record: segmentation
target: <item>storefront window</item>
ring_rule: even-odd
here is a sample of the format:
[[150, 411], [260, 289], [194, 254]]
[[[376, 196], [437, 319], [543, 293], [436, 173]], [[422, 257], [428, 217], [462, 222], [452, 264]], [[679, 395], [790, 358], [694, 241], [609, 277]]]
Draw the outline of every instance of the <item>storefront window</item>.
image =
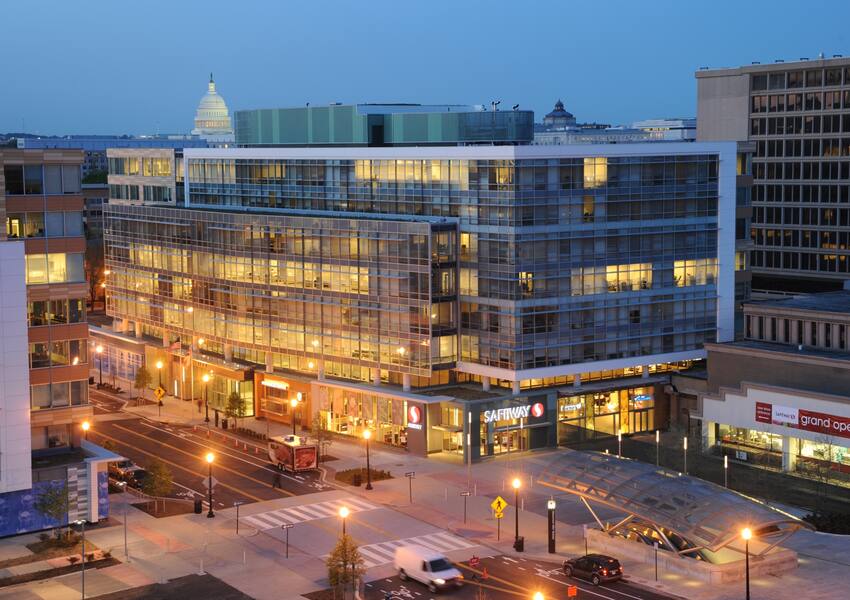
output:
[[581, 440], [598, 434], [615, 436], [619, 433], [634, 433], [654, 430], [654, 403], [653, 388], [647, 387], [599, 392], [563, 397], [558, 399], [559, 443], [563, 444]]
[[396, 446], [407, 447], [407, 401], [383, 397], [368, 393], [328, 387], [326, 395], [320, 396], [320, 416], [325, 419], [330, 429], [334, 432], [360, 437], [365, 429], [373, 430], [374, 440]]

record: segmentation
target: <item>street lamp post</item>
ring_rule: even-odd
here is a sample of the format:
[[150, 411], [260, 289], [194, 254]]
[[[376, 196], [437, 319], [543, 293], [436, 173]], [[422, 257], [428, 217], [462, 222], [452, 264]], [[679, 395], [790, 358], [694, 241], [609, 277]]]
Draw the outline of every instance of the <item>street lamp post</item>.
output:
[[365, 488], [367, 490], [372, 490], [373, 488], [371, 481], [370, 454], [369, 444], [371, 436], [371, 430], [367, 429], [363, 431], [363, 436], [365, 440], [366, 448], [366, 466], [367, 484]]
[[81, 427], [84, 433], [84, 439], [86, 440], [88, 439], [87, 435], [90, 428], [90, 424], [87, 420], [82, 422]]
[[655, 433], [656, 455], [656, 466], [659, 466], [660, 462], [660, 431], [656, 429]]
[[617, 453], [618, 458], [622, 458], [622, 433], [618, 431], [617, 435], [618, 449], [618, 455]]
[[687, 468], [687, 463], [688, 443], [688, 439], [686, 435], [683, 439], [683, 463], [684, 467], [683, 471], [686, 476], [688, 471]]
[[280, 526], [285, 532], [285, 558], [288, 559], [289, 555], [289, 529], [293, 527], [293, 523], [284, 523]]
[[519, 491], [521, 484], [520, 478], [514, 478], [512, 482], [512, 486], [515, 492], [515, 540], [514, 547], [516, 551], [519, 551], [520, 540], [519, 533]]
[[212, 518], [215, 516], [213, 508], [213, 498], [212, 469], [212, 465], [214, 461], [215, 457], [212, 452], [208, 452], [205, 457], [209, 467], [208, 474], [208, 496], [209, 510], [207, 514], [207, 518]]
[[116, 484], [122, 489], [123, 501], [123, 518], [124, 542], [125, 558], [127, 562], [130, 562], [128, 551], [127, 532], [127, 500], [126, 493], [127, 481], [121, 481]]
[[204, 384], [204, 394], [205, 416], [205, 424], [210, 422], [209, 416], [208, 393], [208, 385], [210, 378], [206, 372], [202, 377]]
[[81, 527], [81, 533], [82, 537], [81, 542], [81, 598], [85, 600], [85, 520], [79, 519], [74, 523]]
[[555, 528], [556, 524], [556, 502], [553, 497], [547, 501], [548, 519], [548, 552], [553, 555], [556, 551], [556, 532]]
[[164, 365], [162, 361], [158, 360], [155, 365], [158, 371], [158, 383], [159, 387], [162, 387], [162, 369]]
[[240, 534], [239, 533], [239, 507], [245, 502], [241, 501], [235, 501], [234, 505], [236, 509], [236, 535]]
[[746, 600], [750, 600], [750, 588], [749, 565], [749, 541], [752, 537], [752, 533], [751, 529], [747, 527], [742, 530], [741, 535], [745, 542], [745, 596]]
[[98, 356], [99, 376], [99, 383], [98, 387], [103, 387], [102, 374], [102, 354], [104, 349], [102, 345], [97, 345], [95, 349]]
[[342, 521], [342, 535], [345, 536], [346, 534], [346, 520], [350, 513], [349, 509], [345, 505], [339, 509], [339, 515]]
[[297, 398], [293, 398], [290, 400], [291, 414], [292, 424], [293, 436], [296, 435], [296, 410], [299, 403]]

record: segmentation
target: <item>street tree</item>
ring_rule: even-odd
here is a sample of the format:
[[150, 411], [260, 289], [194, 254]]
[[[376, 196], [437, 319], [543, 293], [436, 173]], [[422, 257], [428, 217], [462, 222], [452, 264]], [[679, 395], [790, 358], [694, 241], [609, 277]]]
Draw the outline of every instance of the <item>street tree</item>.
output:
[[326, 561], [329, 582], [334, 590], [334, 597], [340, 591], [344, 600], [353, 597], [358, 581], [366, 572], [364, 561], [353, 539], [348, 534], [343, 534]]
[[85, 234], [86, 238], [86, 249], [84, 259], [84, 268], [86, 277], [89, 287], [90, 300], [92, 309], [94, 309], [96, 300], [101, 293], [101, 285], [104, 281], [104, 250], [102, 233], [99, 228], [87, 226]]
[[166, 496], [171, 492], [173, 485], [173, 475], [165, 463], [161, 460], [157, 458], [153, 458], [148, 465], [147, 470], [147, 474], [142, 483], [142, 491], [147, 495], [154, 498], [154, 503], [155, 511], [158, 507], [158, 499]]
[[150, 373], [144, 366], [140, 366], [137, 370], [134, 382], [134, 387], [138, 390], [137, 400], [137, 404], [140, 397], [142, 397], [146, 388], [151, 384], [152, 378]]
[[60, 529], [62, 525], [62, 521], [66, 519], [68, 512], [69, 502], [67, 484], [63, 483], [59, 484], [51, 484], [42, 491], [37, 498], [34, 504], [35, 509], [44, 515], [54, 520], [57, 524], [54, 528], [54, 535], [58, 540], [60, 537]]
[[326, 420], [318, 414], [314, 416], [312, 423], [312, 429], [317, 441], [317, 446], [319, 450], [319, 461], [323, 460], [328, 448], [332, 442], [332, 438], [330, 430], [328, 429]]
[[245, 411], [244, 404], [238, 392], [232, 391], [228, 396], [225, 408], [225, 415], [228, 419], [232, 418], [236, 423], [236, 419], [244, 417]]

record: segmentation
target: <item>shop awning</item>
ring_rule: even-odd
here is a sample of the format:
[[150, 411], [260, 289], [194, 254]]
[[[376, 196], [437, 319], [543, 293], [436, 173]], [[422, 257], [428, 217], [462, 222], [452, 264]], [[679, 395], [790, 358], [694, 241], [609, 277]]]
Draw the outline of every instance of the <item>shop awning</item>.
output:
[[[716, 552], [739, 540], [744, 527], [750, 528], [755, 538], [769, 542], [756, 554], [764, 554], [801, 528], [814, 529], [807, 523], [753, 499], [700, 479], [683, 475], [649, 464], [599, 453], [564, 450], [539, 477], [538, 482], [553, 489], [579, 496], [604, 530], [609, 531], [634, 519], [675, 534], [688, 542], [687, 550], [675, 549], [681, 554], [701, 550]], [[602, 523], [590, 507], [590, 503], [597, 503], [624, 513], [628, 516], [613, 528]]]

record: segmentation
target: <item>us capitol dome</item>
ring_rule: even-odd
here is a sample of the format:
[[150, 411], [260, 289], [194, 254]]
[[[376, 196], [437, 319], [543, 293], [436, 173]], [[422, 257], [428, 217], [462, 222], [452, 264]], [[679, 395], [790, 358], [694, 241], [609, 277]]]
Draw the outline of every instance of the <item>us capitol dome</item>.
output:
[[202, 98], [197, 109], [194, 121], [195, 128], [190, 132], [212, 142], [226, 143], [234, 141], [234, 132], [226, 103], [222, 96], [217, 93], [215, 83], [211, 72], [207, 92]]

